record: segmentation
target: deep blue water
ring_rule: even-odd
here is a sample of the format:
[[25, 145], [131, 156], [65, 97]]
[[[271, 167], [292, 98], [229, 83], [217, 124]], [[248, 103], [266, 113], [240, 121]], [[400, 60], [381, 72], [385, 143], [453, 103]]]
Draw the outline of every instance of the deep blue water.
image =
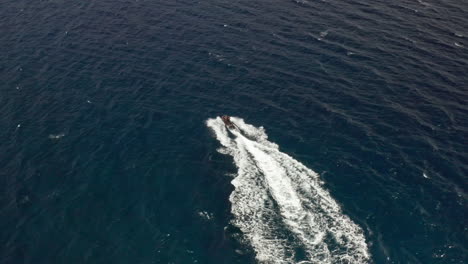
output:
[[[220, 143], [205, 121], [222, 114], [234, 115], [257, 127], [264, 126], [269, 141], [276, 143], [281, 151], [319, 174], [323, 187], [339, 205], [342, 213], [360, 228], [370, 255], [368, 263], [468, 263], [468, 181], [468, 2], [452, 0], [398, 1], [330, 0], [189, 1], [125, 0], [77, 1], [52, 0], [46, 1], [5, 0], [0, 5], [0, 264], [36, 263], [261, 263], [258, 252], [237, 224], [230, 197], [236, 189], [231, 182], [239, 172], [231, 156], [219, 152]], [[297, 245], [297, 259], [307, 260], [306, 246]], [[298, 237], [285, 228], [286, 244]], [[287, 222], [278, 215], [275, 230]]]

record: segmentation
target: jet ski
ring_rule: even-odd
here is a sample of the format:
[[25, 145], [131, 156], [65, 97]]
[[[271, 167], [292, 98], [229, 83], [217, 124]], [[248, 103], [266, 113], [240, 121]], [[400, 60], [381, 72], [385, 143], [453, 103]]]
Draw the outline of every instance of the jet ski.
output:
[[230, 116], [224, 115], [222, 116], [221, 117], [222, 121], [224, 122], [227, 128], [231, 129], [235, 129], [236, 127], [234, 123], [230, 120]]

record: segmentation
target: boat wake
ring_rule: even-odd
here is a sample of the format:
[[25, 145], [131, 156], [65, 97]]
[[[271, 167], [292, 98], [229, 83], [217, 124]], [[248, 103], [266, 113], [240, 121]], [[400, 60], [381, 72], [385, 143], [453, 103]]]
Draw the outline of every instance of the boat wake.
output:
[[261, 263], [370, 263], [370, 257], [362, 229], [347, 216], [342, 213], [339, 206], [322, 186], [319, 177], [316, 173], [288, 155], [279, 151], [278, 145], [268, 141], [263, 127], [258, 128], [248, 124], [239, 118], [230, 118], [238, 128], [228, 130], [220, 117], [206, 121], [208, 127], [212, 129], [222, 146], [218, 151], [232, 156], [239, 172], [232, 181], [235, 188], [230, 197], [234, 217], [233, 224], [241, 229], [245, 238], [255, 251], [257, 260]]

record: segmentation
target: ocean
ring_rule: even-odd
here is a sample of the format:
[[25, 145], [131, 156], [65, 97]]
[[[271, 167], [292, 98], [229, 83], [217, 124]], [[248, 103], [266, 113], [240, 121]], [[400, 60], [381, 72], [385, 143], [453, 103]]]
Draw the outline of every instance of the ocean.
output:
[[[0, 264], [100, 263], [227, 264], [406, 263], [468, 263], [468, 2], [455, 0], [373, 1], [355, 0], [161, 1], [157, 0], [45, 1], [5, 0], [0, 7]], [[226, 128], [219, 116], [229, 114], [236, 128]]]

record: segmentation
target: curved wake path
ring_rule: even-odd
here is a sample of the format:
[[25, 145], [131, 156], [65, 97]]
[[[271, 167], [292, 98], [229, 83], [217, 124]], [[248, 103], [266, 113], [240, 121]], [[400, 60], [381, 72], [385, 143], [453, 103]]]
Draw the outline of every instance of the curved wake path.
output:
[[219, 117], [215, 119], [207, 119], [207, 126], [211, 128], [222, 145], [218, 151], [224, 154], [232, 155], [239, 172], [232, 182], [235, 188], [230, 197], [234, 217], [233, 224], [239, 227], [255, 251], [257, 260], [261, 263], [370, 263], [370, 257], [363, 232], [351, 219], [342, 213], [340, 208], [327, 191], [321, 187], [320, 180], [316, 173], [286, 154], [279, 151], [278, 146], [267, 140], [267, 136], [262, 127], [258, 128], [247, 124], [241, 118], [231, 118], [241, 131], [227, 129]]

